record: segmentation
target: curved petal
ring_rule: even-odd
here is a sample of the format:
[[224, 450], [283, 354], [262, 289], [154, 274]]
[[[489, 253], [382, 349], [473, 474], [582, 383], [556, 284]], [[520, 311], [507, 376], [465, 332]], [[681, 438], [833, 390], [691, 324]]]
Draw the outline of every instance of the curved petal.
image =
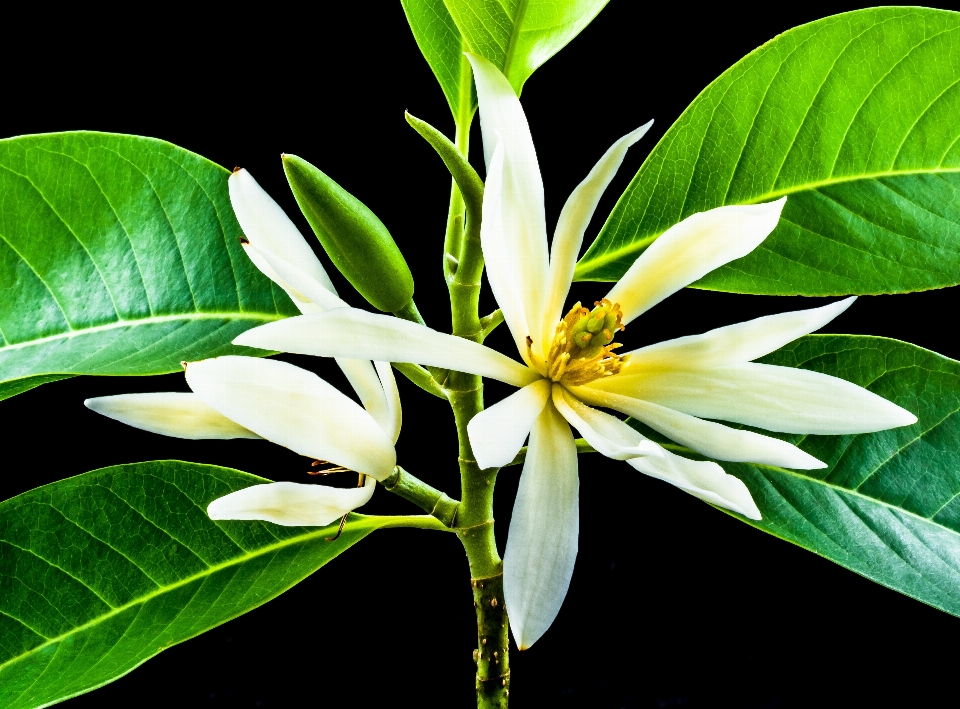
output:
[[761, 520], [762, 516], [745, 484], [737, 478], [728, 474], [716, 463], [689, 460], [665, 450], [664, 458], [646, 457], [629, 459], [627, 463], [642, 473], [670, 483], [702, 500], [735, 512], [754, 520]]
[[777, 314], [715, 329], [704, 334], [679, 338], [659, 343], [625, 354], [630, 359], [620, 372], [627, 374], [636, 369], [701, 369], [743, 363], [756, 359], [776, 350], [798, 338], [821, 328], [847, 309], [856, 300], [855, 296], [818, 308]]
[[[534, 331], [528, 324], [522, 292], [522, 279], [513, 262], [516, 255], [511, 249], [503, 222], [502, 203], [504, 156], [503, 146], [498, 144], [491, 161], [484, 190], [483, 211], [481, 226], [481, 245], [486, 264], [486, 274], [495, 298], [522, 358], [530, 366], [525, 338]], [[538, 352], [543, 348], [537, 343]]]
[[255, 433], [226, 417], [203, 402], [196, 394], [169, 392], [129, 394], [87, 399], [84, 403], [88, 408], [98, 413], [131, 426], [162, 435], [194, 440], [207, 439], [262, 438]]
[[228, 178], [229, 195], [236, 217], [248, 240], [260, 250], [268, 252], [291, 264], [295, 264], [310, 277], [320, 283], [330, 292], [336, 294], [336, 290], [315, 254], [294, 224], [276, 202], [266, 193], [245, 169], [237, 169]]
[[372, 363], [368, 360], [337, 358], [335, 360], [359, 398], [363, 407], [374, 419], [389, 436], [392, 430], [391, 417], [387, 400], [384, 393], [384, 389]]
[[606, 297], [621, 306], [624, 325], [670, 295], [723, 265], [749, 254], [776, 228], [786, 197], [766, 204], [725, 206], [692, 215], [667, 230], [644, 251]]
[[676, 442], [710, 458], [734, 462], [748, 462], [794, 469], [821, 469], [827, 465], [788, 442], [748, 431], [731, 428], [715, 422], [703, 420], [684, 413], [642, 400], [585, 387], [576, 387], [573, 394], [592, 404], [611, 408], [634, 418]]
[[375, 420], [360, 406], [314, 374], [284, 362], [240, 356], [226, 356], [187, 364], [186, 375], [188, 384], [203, 401], [224, 415], [273, 442], [306, 456], [326, 460], [381, 480], [390, 477], [396, 464], [396, 456], [393, 444]]
[[326, 526], [369, 501], [373, 493], [377, 481], [368, 476], [363, 487], [348, 489], [325, 486], [284, 482], [256, 485], [239, 490], [211, 502], [206, 510], [212, 520], [255, 520], [266, 521], [285, 526]]
[[573, 191], [564, 205], [558, 221], [551, 248], [549, 271], [549, 294], [545, 308], [542, 326], [542, 341], [547, 344], [552, 340], [555, 328], [561, 317], [572, 280], [584, 233], [592, 218], [600, 198], [621, 165], [628, 149], [645, 135], [653, 124], [652, 120], [616, 141], [605, 153], [583, 181]]
[[615, 417], [587, 406], [560, 385], [553, 385], [553, 403], [570, 425], [577, 429], [586, 441], [598, 452], [612, 459], [625, 460], [639, 456], [652, 455], [656, 457], [663, 457], [664, 451], [659, 445], [648, 439], [624, 422]]
[[541, 379], [518, 390], [503, 400], [474, 416], [468, 424], [468, 435], [476, 461], [481, 469], [501, 467], [512, 461], [521, 448], [533, 424], [543, 409], [550, 395], [551, 382], [545, 379]]
[[579, 521], [579, 487], [576, 446], [570, 429], [552, 405], [544, 407], [532, 427], [529, 445], [510, 524], [504, 559], [504, 592], [514, 636], [520, 650], [528, 649], [548, 629], [557, 615], [567, 592], [572, 575], [578, 547]]
[[[245, 250], [260, 270], [282, 287], [300, 308], [302, 313], [319, 312], [349, 306], [323, 284], [298, 267], [267, 251], [259, 248], [253, 242], [244, 245]], [[302, 304], [312, 304], [317, 307], [305, 309]], [[259, 265], [258, 261], [263, 263], [273, 275]]]
[[[497, 174], [492, 165], [495, 148], [499, 146], [503, 152], [503, 164], [492, 190], [489, 181], [485, 189], [481, 237], [490, 282], [513, 291], [511, 299], [522, 303], [527, 332], [517, 333], [513, 327], [521, 324], [507, 321], [524, 355], [526, 336], [539, 337], [539, 327], [543, 318], [548, 279], [548, 255], [543, 186], [537, 158], [528, 124], [519, 100], [509, 82], [491, 62], [477, 55], [466, 53], [473, 69], [477, 91], [485, 159], [489, 175]], [[493, 230], [501, 232], [492, 241], [501, 243], [499, 248], [488, 248]], [[496, 201], [497, 214], [488, 208], [488, 189], [492, 207]], [[490, 211], [492, 226], [484, 233]]]
[[372, 359], [387, 362], [409, 362], [452, 369], [488, 377], [516, 386], [524, 386], [540, 378], [539, 373], [487, 347], [465, 339], [441, 333], [421, 325], [390, 316], [371, 313], [352, 308], [342, 308], [333, 311], [289, 318], [247, 330], [234, 340], [235, 344], [265, 349], [318, 356]]
[[743, 364], [707, 370], [661, 372], [653, 375], [619, 375], [592, 383], [590, 387], [648, 401], [698, 417], [731, 421], [778, 432], [834, 435], [873, 432], [917, 423], [914, 415], [881, 397], [848, 381], [808, 370], [754, 363]]
[[386, 408], [385, 416], [383, 421], [378, 421], [383, 429], [395, 444], [399, 437], [402, 424], [402, 412], [401, 403], [395, 377], [391, 365], [385, 362], [373, 362], [374, 366], [381, 382]]

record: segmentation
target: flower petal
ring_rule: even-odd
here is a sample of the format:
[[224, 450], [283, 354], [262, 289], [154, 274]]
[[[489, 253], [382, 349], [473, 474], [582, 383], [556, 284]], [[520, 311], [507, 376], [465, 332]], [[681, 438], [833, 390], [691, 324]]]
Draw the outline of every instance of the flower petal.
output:
[[516, 642], [520, 650], [528, 649], [550, 626], [558, 613], [569, 586], [578, 548], [579, 518], [579, 487], [576, 446], [570, 429], [553, 406], [546, 405], [534, 423], [510, 524], [504, 559], [504, 594]]
[[[481, 239], [490, 282], [498, 284], [500, 292], [493, 288], [499, 304], [506, 288], [513, 292], [506, 299], [522, 303], [526, 328], [517, 320], [507, 321], [524, 357], [526, 336], [539, 337], [548, 280], [548, 255], [543, 186], [536, 153], [527, 121], [519, 100], [509, 82], [493, 64], [480, 56], [467, 53], [472, 65], [477, 91], [486, 165], [490, 176], [495, 176], [495, 182], [485, 187]], [[493, 169], [494, 150], [499, 147], [503, 150], [503, 168]]]
[[315, 254], [294, 224], [276, 202], [266, 193], [246, 170], [238, 169], [231, 174], [228, 183], [230, 198], [236, 217], [248, 240], [261, 251], [268, 252], [291, 264], [297, 264], [298, 268], [323, 285], [330, 293], [336, 294], [336, 290]]
[[551, 382], [545, 379], [541, 379], [518, 390], [503, 400], [474, 416], [468, 424], [468, 434], [475, 459], [481, 469], [501, 467], [512, 461], [521, 448], [533, 424], [543, 409], [550, 396]]
[[326, 460], [381, 480], [390, 477], [396, 464], [395, 450], [388, 436], [364, 409], [314, 374], [284, 362], [248, 357], [226, 356], [187, 364], [186, 377], [191, 388], [207, 404], [226, 416], [273, 442], [306, 456]]
[[653, 123], [653, 119], [644, 125], [619, 139], [605, 153], [583, 181], [573, 191], [564, 205], [558, 221], [551, 248], [549, 271], [549, 296], [547, 300], [542, 328], [542, 342], [547, 343], [552, 340], [555, 327], [561, 318], [586, 228], [590, 223], [600, 198], [621, 165], [628, 149], [645, 135]]
[[372, 363], [368, 360], [336, 358], [335, 361], [343, 372], [351, 386], [357, 394], [364, 408], [373, 418], [389, 437], [392, 433], [392, 417], [385, 395], [383, 386]]
[[786, 197], [766, 204], [724, 206], [690, 216], [673, 226], [653, 242], [639, 257], [606, 297], [621, 306], [624, 325], [670, 295], [723, 265], [749, 254], [776, 228]]
[[279, 285], [288, 293], [304, 314], [312, 312], [319, 312], [349, 306], [323, 284], [312, 277], [298, 267], [267, 251], [259, 248], [253, 242], [244, 245], [245, 251], [258, 268]]
[[256, 485], [239, 490], [211, 502], [206, 510], [211, 520], [255, 520], [266, 521], [285, 526], [326, 526], [369, 501], [374, 491], [376, 482], [372, 477], [368, 477], [363, 487], [347, 489], [326, 486], [283, 482]]
[[848, 308], [856, 300], [855, 296], [818, 308], [777, 314], [712, 330], [701, 335], [683, 337], [659, 343], [630, 352], [628, 363], [620, 372], [627, 374], [636, 369], [703, 369], [747, 362], [768, 354], [802, 336], [820, 329]]
[[573, 390], [573, 394], [594, 405], [611, 408], [634, 418], [676, 442], [706, 456], [719, 460], [738, 462], [749, 462], [795, 469], [817, 469], [827, 467], [824, 463], [787, 442], [753, 432], [731, 428], [715, 422], [703, 420], [684, 413], [642, 400], [585, 387], [578, 387]]
[[131, 426], [162, 435], [195, 440], [205, 439], [262, 438], [254, 432], [238, 424], [207, 405], [194, 393], [159, 392], [155, 393], [129, 394], [87, 399], [84, 404], [93, 411]]
[[391, 365], [385, 362], [373, 362], [381, 382], [386, 408], [386, 415], [383, 421], [378, 421], [383, 429], [395, 444], [399, 437], [402, 424], [402, 411], [400, 398], [394, 374]]
[[917, 423], [914, 415], [881, 397], [848, 381], [808, 370], [754, 363], [745, 363], [708, 370], [660, 372], [651, 375], [619, 375], [592, 383], [590, 387], [648, 401], [698, 417], [731, 421], [778, 432], [834, 435], [873, 432]]
[[689, 460], [665, 450], [665, 457], [659, 458], [650, 456], [630, 459], [627, 463], [642, 473], [668, 482], [700, 499], [740, 514], [750, 519], [761, 520], [762, 516], [745, 484], [737, 478], [728, 474], [716, 463]]
[[570, 425], [577, 429], [584, 438], [596, 451], [612, 459], [625, 460], [639, 456], [651, 455], [662, 458], [665, 452], [659, 445], [648, 439], [624, 422], [604, 412], [599, 411], [584, 404], [562, 386], [554, 384], [552, 401]]
[[541, 378], [537, 372], [483, 345], [439, 332], [418, 324], [390, 316], [371, 313], [352, 308], [342, 308], [333, 311], [289, 318], [247, 330], [234, 340], [235, 344], [265, 349], [318, 356], [356, 358], [369, 358], [377, 361], [408, 362], [441, 367], [485, 376], [517, 386], [523, 386]]

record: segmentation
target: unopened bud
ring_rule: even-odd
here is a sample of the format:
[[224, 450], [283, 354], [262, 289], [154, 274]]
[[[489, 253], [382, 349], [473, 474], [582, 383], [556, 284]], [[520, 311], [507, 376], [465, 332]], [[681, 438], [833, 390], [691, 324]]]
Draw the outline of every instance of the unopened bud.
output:
[[369, 303], [381, 311], [398, 312], [412, 302], [414, 288], [413, 278], [404, 258], [388, 230], [372, 211], [316, 167], [294, 155], [283, 155], [284, 170], [298, 204], [331, 261]]

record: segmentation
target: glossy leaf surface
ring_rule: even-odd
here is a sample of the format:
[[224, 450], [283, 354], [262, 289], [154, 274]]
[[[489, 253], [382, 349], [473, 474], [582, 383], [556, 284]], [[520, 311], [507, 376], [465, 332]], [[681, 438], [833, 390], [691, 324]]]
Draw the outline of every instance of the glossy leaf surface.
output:
[[672, 225], [691, 214], [727, 204], [752, 204], [789, 196], [780, 224], [771, 236], [751, 254], [707, 275], [696, 287], [744, 293], [825, 295], [907, 292], [960, 284], [960, 120], [960, 13], [920, 8], [877, 8], [838, 15], [792, 29], [760, 47], [723, 74], [692, 103], [650, 154], [576, 270], [578, 280], [617, 280], [648, 245]]
[[133, 136], [83, 132], [18, 137], [0, 141], [0, 286], [7, 295], [0, 305], [0, 399], [50, 381], [78, 374], [142, 375], [178, 371], [181, 362], [240, 351], [229, 342], [245, 329], [297, 312], [284, 294], [259, 273], [243, 252], [238, 240], [240, 232], [227, 196], [227, 171], [199, 156], [163, 141]]
[[464, 39], [469, 50], [483, 56], [501, 69], [519, 95], [525, 82], [533, 72], [577, 36], [596, 16], [610, 0], [473, 0], [443, 0]]
[[806, 336], [760, 361], [813, 370], [855, 382], [915, 413], [919, 420], [915, 425], [870, 434], [839, 436], [806, 436], [764, 433], [789, 440], [829, 465], [826, 469], [799, 471], [750, 464], [720, 463], [725, 469], [745, 482], [763, 515], [762, 521], [742, 520], [762, 530], [807, 549], [879, 583], [960, 617], [960, 363], [907, 343], [882, 338], [838, 335]]
[[443, 0], [400, 0], [416, 42], [441, 86], [455, 121], [469, 120], [477, 106], [477, 98], [469, 63], [463, 55], [468, 49], [459, 30]]
[[415, 518], [350, 516], [339, 540], [325, 541], [337, 528], [302, 528], [247, 521], [212, 522], [204, 510], [212, 499], [265, 480], [236, 470], [174, 461], [157, 461], [102, 469], [35, 489], [0, 504], [0, 704], [7, 709], [24, 709], [44, 706], [90, 690], [118, 678], [161, 651], [261, 605], [305, 578], [375, 529]]

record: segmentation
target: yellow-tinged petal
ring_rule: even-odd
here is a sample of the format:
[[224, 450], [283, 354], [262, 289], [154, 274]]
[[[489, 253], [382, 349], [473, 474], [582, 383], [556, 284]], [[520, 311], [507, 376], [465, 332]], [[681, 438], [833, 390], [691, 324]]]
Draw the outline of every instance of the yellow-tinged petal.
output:
[[579, 400], [562, 386], [555, 384], [553, 388], [553, 403], [569, 424], [579, 431], [582, 437], [598, 452], [612, 459], [625, 460], [640, 456], [652, 455], [656, 457], [663, 457], [664, 451], [658, 444], [648, 439], [624, 422], [606, 413], [592, 408]]
[[257, 434], [223, 415], [203, 402], [195, 393], [158, 392], [156, 393], [128, 394], [87, 399], [84, 404], [93, 411], [131, 426], [162, 435], [193, 440], [207, 439], [260, 438]]
[[545, 379], [541, 379], [518, 390], [503, 400], [474, 416], [468, 424], [468, 433], [475, 459], [481, 469], [503, 466], [512, 461], [521, 448], [534, 422], [540, 414], [549, 398], [551, 389], [551, 382]]
[[698, 280], [708, 273], [753, 251], [776, 228], [786, 197], [766, 204], [725, 206], [692, 215], [670, 228], [639, 256], [627, 272], [605, 297], [612, 302], [619, 303], [623, 312], [623, 323], [626, 324], [673, 293]]

